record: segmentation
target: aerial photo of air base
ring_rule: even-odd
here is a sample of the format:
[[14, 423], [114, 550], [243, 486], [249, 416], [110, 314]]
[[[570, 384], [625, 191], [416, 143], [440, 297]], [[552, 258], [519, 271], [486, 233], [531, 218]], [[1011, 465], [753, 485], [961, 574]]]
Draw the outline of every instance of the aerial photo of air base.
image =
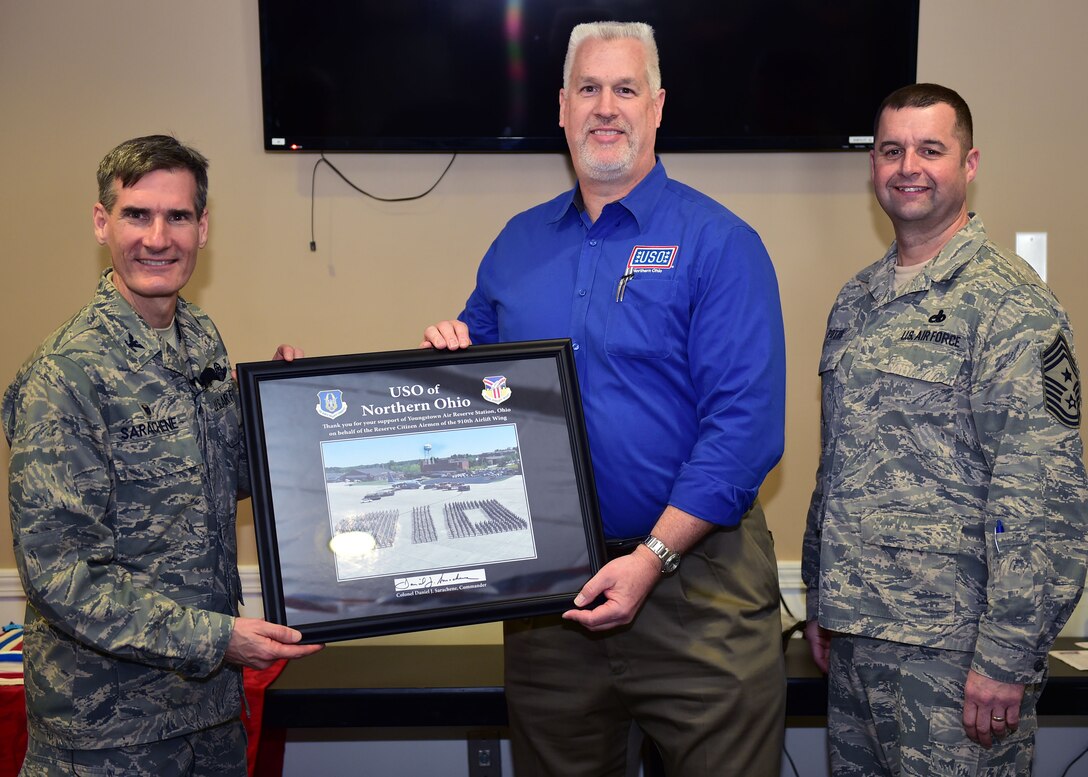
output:
[[515, 424], [331, 441], [321, 443], [331, 534], [330, 549], [334, 556], [339, 581], [415, 572], [426, 572], [534, 558], [536, 554]]

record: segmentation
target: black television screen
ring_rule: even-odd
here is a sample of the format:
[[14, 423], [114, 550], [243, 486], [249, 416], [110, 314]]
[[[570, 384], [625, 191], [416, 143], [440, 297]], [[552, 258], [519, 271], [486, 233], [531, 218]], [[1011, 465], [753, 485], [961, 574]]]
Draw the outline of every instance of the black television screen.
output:
[[655, 27], [666, 94], [664, 118], [656, 140], [659, 151], [814, 150], [865, 148], [871, 141], [873, 115], [882, 98], [895, 88], [916, 81], [918, 0], [377, 0], [259, 0], [265, 149], [272, 151], [553, 151], [567, 148], [558, 121], [558, 94], [567, 39], [575, 23], [600, 20], [644, 21]]

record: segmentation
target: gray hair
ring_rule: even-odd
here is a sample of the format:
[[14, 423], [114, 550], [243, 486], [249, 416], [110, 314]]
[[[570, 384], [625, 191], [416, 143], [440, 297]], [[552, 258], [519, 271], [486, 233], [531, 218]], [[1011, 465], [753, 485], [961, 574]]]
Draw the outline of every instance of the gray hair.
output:
[[651, 92], [656, 93], [661, 87], [661, 80], [659, 56], [653, 29], [650, 25], [639, 22], [626, 22], [601, 21], [589, 23], [583, 23], [574, 27], [571, 33], [564, 63], [563, 80], [563, 89], [569, 89], [575, 56], [580, 45], [590, 38], [607, 41], [629, 39], [637, 40], [642, 43], [646, 54], [647, 66], [646, 76]]
[[117, 198], [113, 183], [118, 179], [122, 188], [132, 186], [147, 174], [159, 170], [187, 170], [193, 174], [196, 184], [194, 206], [197, 217], [205, 212], [207, 201], [208, 179], [207, 172], [208, 160], [196, 150], [183, 144], [174, 137], [166, 135], [152, 135], [127, 140], [108, 152], [99, 165], [97, 176], [100, 203], [111, 214]]

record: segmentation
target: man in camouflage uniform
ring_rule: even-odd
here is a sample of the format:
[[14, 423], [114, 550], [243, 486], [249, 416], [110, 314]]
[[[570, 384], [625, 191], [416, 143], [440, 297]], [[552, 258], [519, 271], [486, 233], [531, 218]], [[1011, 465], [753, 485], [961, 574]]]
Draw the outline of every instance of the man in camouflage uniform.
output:
[[893, 92], [880, 107], [871, 162], [875, 194], [893, 224], [896, 240], [886, 255], [843, 286], [830, 315], [820, 363], [823, 388], [821, 460], [807, 522], [802, 571], [808, 590], [808, 636], [815, 661], [829, 673], [828, 729], [833, 772], [838, 775], [1030, 775], [1036, 721], [1034, 707], [1045, 679], [1048, 650], [1080, 597], [1085, 575], [1085, 539], [1088, 487], [1079, 432], [1081, 390], [1068, 318], [1053, 294], [1025, 262], [991, 243], [979, 218], [966, 210], [966, 190], [978, 167], [969, 109], [957, 93], [938, 85], [918, 84]]
[[[17, 564], [27, 597], [24, 650], [29, 742], [23, 774], [245, 775], [245, 734], [240, 720], [241, 664], [262, 669], [277, 659], [306, 655], [319, 647], [294, 645], [302, 636], [293, 629], [237, 615], [241, 591], [236, 562], [235, 516], [237, 495], [247, 484], [236, 389], [220, 335], [204, 313], [178, 297], [208, 236], [206, 159], [169, 136], [154, 136], [126, 141], [108, 154], [99, 167], [99, 198], [93, 213], [96, 238], [110, 249], [112, 267], [103, 274], [93, 301], [48, 338], [21, 369], [3, 399], [3, 424], [11, 448], [10, 505]], [[292, 359], [295, 350], [282, 345], [276, 355]]]

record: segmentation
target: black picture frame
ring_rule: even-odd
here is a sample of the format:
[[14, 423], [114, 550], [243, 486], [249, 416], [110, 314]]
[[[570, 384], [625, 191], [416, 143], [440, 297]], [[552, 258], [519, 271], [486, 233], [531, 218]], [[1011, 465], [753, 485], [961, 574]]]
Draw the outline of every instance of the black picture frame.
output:
[[456, 351], [423, 349], [237, 364], [251, 482], [251, 491], [265, 618], [301, 630], [304, 643], [325, 642], [494, 621], [564, 611], [584, 583], [605, 563], [604, 546], [571, 343], [568, 339], [474, 346]]

